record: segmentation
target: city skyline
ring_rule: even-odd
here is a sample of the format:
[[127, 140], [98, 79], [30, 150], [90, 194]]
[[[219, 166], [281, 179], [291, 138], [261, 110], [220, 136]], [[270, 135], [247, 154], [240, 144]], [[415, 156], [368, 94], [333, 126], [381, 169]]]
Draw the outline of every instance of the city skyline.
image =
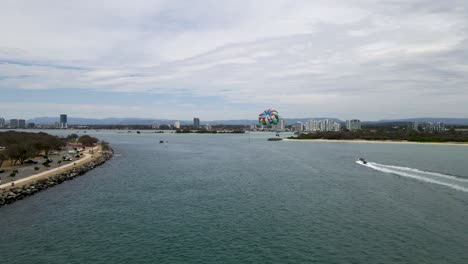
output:
[[432, 0], [398, 1], [338, 0], [325, 2], [303, 1], [203, 1], [195, 3], [178, 1], [75, 1], [71, 3], [46, 1], [34, 2], [20, 0], [0, 2], [0, 29], [3, 35], [0, 50], [0, 116], [37, 117], [39, 108], [42, 116], [55, 116], [57, 112], [65, 112], [72, 116], [100, 118], [127, 116], [187, 120], [197, 115], [206, 120], [221, 120], [235, 113], [230, 119], [250, 119], [266, 108], [275, 108], [288, 117], [317, 116], [367, 120], [389, 119], [409, 117], [467, 117], [468, 81], [468, 1], [441, 1]]

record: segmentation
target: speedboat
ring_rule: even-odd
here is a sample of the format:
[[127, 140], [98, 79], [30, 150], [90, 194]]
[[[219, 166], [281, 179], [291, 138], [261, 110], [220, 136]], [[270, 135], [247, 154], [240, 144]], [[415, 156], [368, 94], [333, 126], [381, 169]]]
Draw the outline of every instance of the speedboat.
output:
[[367, 161], [365, 159], [361, 158], [359, 158], [359, 162], [360, 160], [363, 164], [367, 164]]

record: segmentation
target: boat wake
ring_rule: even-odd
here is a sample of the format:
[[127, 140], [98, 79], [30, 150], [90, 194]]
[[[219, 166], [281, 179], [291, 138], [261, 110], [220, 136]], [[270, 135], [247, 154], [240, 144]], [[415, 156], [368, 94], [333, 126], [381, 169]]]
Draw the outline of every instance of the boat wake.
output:
[[411, 168], [389, 165], [381, 164], [370, 162], [365, 163], [359, 160], [356, 163], [381, 172], [392, 174], [408, 178], [411, 178], [420, 181], [439, 185], [451, 188], [459, 191], [468, 192], [468, 179], [450, 175]]

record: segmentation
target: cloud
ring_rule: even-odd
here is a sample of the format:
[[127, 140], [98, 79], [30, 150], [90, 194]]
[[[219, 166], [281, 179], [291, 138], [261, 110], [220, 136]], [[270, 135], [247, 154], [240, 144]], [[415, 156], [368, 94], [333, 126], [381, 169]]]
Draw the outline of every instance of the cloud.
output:
[[[131, 1], [82, 1], [70, 3], [62, 1], [29, 2], [17, 0], [0, 2], [0, 31], [2, 35], [0, 46], [0, 89], [72, 89], [95, 90], [113, 93], [139, 93], [149, 96], [163, 95], [170, 99], [165, 107], [157, 108], [161, 117], [190, 118], [192, 114], [176, 111], [173, 105], [192, 110], [190, 97], [207, 97], [201, 112], [208, 118], [219, 118], [242, 104], [243, 109], [241, 118], [248, 118], [264, 107], [274, 106], [291, 116], [330, 116], [369, 119], [415, 116], [435, 116], [448, 115], [462, 118], [467, 111], [468, 57], [468, 2], [455, 0], [445, 1], [414, 0], [410, 1], [331, 0], [325, 3], [320, 1]], [[152, 106], [134, 114], [145, 116], [157, 107]], [[119, 115], [119, 111], [107, 113]], [[127, 111], [120, 110], [124, 116]]]

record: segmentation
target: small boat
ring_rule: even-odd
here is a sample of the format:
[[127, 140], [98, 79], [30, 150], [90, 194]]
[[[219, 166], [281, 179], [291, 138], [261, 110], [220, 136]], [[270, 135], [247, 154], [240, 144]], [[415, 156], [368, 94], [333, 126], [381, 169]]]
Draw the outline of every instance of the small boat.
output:
[[281, 138], [269, 138], [266, 140], [271, 141], [280, 141], [283, 139]]
[[161, 139], [159, 143], [161, 144], [164, 143], [163, 139], [162, 141]]
[[365, 159], [361, 158], [359, 158], [359, 162], [360, 160], [363, 164], [367, 164], [367, 161]]

